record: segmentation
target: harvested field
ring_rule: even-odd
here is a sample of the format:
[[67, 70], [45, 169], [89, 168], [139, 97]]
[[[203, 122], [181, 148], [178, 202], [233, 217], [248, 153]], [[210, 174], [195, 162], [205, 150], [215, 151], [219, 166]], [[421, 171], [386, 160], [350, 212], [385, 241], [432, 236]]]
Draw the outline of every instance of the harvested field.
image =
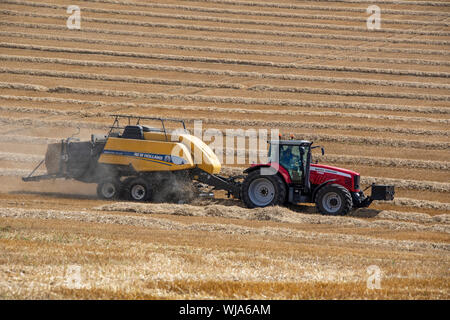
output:
[[[375, 1], [381, 9], [381, 29], [371, 31], [366, 28], [368, 0], [301, 0], [297, 1], [197, 0], [149, 1], [131, 0], [80, 0], [81, 30], [66, 28], [68, 1], [3, 0], [0, 5], [0, 185], [0, 299], [448, 299], [450, 295], [450, 81], [450, 1], [415, 1], [389, 0]], [[355, 210], [346, 216], [321, 216], [312, 204], [249, 210], [237, 199], [227, 199], [224, 192], [215, 192], [215, 200], [197, 199], [189, 203], [141, 203], [97, 200], [96, 185], [67, 180], [53, 180], [25, 183], [21, 180], [44, 158], [47, 145], [73, 135], [85, 140], [109, 130], [113, 113], [184, 119], [189, 130], [201, 119], [203, 133], [217, 132], [227, 139], [229, 130], [277, 129], [286, 136], [310, 140], [326, 149], [324, 157], [314, 150], [314, 161], [360, 171], [362, 189], [373, 183], [396, 185], [395, 201], [375, 201], [369, 208]], [[223, 146], [213, 151], [239, 162], [222, 165], [222, 175], [240, 174], [249, 164], [249, 155], [259, 154], [248, 138], [244, 147]], [[380, 290], [367, 288], [367, 267], [377, 265], [382, 273]], [[74, 288], [66, 283], [70, 267], [80, 266], [83, 286]], [[239, 137], [248, 135], [243, 131], [231, 134]], [[42, 167], [34, 174], [45, 174]]]

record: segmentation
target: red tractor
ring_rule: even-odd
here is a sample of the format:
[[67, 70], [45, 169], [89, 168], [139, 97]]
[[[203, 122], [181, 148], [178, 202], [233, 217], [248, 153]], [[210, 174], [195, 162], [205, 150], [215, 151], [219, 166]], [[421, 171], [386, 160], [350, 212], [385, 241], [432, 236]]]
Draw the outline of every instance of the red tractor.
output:
[[[270, 142], [269, 163], [252, 165], [243, 172], [247, 174], [242, 184], [240, 195], [245, 204], [250, 208], [271, 206], [276, 205], [304, 203], [315, 203], [320, 213], [328, 215], [344, 215], [354, 208], [367, 207], [375, 200], [392, 200], [394, 196], [394, 186], [378, 185], [372, 185], [372, 196], [365, 196], [360, 187], [360, 174], [350, 170], [319, 164], [312, 164], [311, 151], [316, 147], [312, 147], [312, 142], [300, 140], [281, 140]], [[321, 149], [323, 154], [325, 150]]]
[[[312, 164], [311, 150], [320, 146], [312, 147], [312, 142], [301, 140], [279, 140], [270, 142], [269, 162], [265, 164], [255, 164], [244, 170], [245, 176], [243, 182], [237, 181], [243, 176], [227, 177], [209, 174], [199, 169], [192, 170], [192, 179], [212, 186], [216, 189], [228, 191], [228, 195], [243, 200], [247, 207], [251, 208], [304, 203], [315, 203], [320, 213], [327, 215], [345, 215], [354, 208], [368, 207], [375, 200], [394, 200], [394, 186], [372, 184], [372, 194], [366, 197], [360, 187], [360, 174], [350, 170], [324, 165]], [[325, 150], [321, 149], [323, 155]]]

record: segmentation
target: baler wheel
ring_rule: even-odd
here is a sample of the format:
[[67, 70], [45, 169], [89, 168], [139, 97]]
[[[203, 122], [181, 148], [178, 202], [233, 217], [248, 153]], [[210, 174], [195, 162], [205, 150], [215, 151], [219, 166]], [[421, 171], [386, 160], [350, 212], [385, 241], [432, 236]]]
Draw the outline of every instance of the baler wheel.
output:
[[132, 201], [137, 201], [141, 202], [150, 200], [152, 196], [152, 192], [150, 184], [145, 179], [141, 178], [133, 178], [135, 179], [131, 179], [126, 183], [125, 188], [125, 194], [128, 199]]
[[98, 184], [97, 189], [97, 193], [98, 197], [106, 200], [110, 200], [119, 198], [121, 190], [121, 184], [119, 180], [114, 178], [108, 178], [110, 179], [106, 179]]

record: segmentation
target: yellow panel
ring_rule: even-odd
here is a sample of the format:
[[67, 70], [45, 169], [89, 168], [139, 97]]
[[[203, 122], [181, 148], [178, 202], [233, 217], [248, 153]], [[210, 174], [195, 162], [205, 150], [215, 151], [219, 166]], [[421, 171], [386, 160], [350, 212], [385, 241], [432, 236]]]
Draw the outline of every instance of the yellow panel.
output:
[[[196, 165], [203, 170], [211, 174], [217, 174], [221, 171], [221, 166], [220, 162], [217, 157], [208, 145], [198, 138], [192, 135], [188, 134], [182, 134], [175, 136], [170, 135], [172, 134], [167, 134], [167, 141], [178, 141], [182, 143], [187, 147], [188, 147]], [[145, 139], [150, 140], [166, 141], [166, 137], [164, 133], [156, 132], [145, 132], [144, 135]]]
[[110, 137], [108, 139], [103, 152], [99, 160], [100, 163], [104, 163], [122, 165], [132, 165], [136, 171], [173, 171], [193, 168], [195, 166], [191, 156], [190, 150], [184, 145], [178, 142], [131, 139], [116, 138]]
[[[167, 142], [165, 133], [157, 132], [145, 132], [144, 135], [145, 140], [116, 138], [109, 138], [101, 156], [99, 162], [104, 163], [124, 165], [132, 164], [136, 171], [172, 171], [176, 170], [189, 169], [197, 166], [201, 169], [211, 174], [218, 174], [221, 169], [221, 164], [217, 157], [208, 145], [195, 136], [188, 134], [182, 134], [175, 136], [167, 133]], [[180, 153], [178, 157], [172, 157], [171, 155], [174, 150]], [[169, 155], [169, 158], [164, 157]]]
[[[166, 137], [164, 133], [158, 132], [144, 132], [144, 139], [147, 140], [165, 141], [166, 141]], [[167, 136], [167, 140], [171, 142], [171, 138], [169, 134]]]
[[198, 138], [192, 135], [186, 134], [181, 134], [178, 140], [189, 148], [193, 156], [194, 162], [199, 168], [211, 174], [218, 174], [221, 169], [221, 165], [219, 160], [211, 148]]

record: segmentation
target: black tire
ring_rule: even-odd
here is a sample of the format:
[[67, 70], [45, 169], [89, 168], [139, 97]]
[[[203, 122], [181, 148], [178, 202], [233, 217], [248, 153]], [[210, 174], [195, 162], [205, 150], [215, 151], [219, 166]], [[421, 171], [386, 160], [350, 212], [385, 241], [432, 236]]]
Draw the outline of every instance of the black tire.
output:
[[107, 200], [111, 200], [119, 198], [121, 193], [121, 184], [119, 179], [111, 178], [102, 181], [98, 184], [97, 189], [97, 194], [99, 198]]
[[128, 200], [142, 202], [151, 200], [152, 196], [152, 192], [151, 185], [145, 179], [141, 178], [133, 178], [131, 179], [127, 179], [127, 182], [125, 186], [125, 195]]
[[264, 207], [271, 206], [282, 205], [285, 203], [287, 191], [286, 185], [282, 178], [278, 174], [270, 175], [261, 175], [260, 170], [256, 170], [249, 173], [242, 184], [242, 192], [241, 196], [243, 201], [248, 208]]
[[351, 210], [353, 205], [352, 198], [350, 192], [344, 187], [340, 185], [336, 184], [329, 184], [324, 186], [317, 192], [316, 197], [315, 203], [317, 208], [321, 214], [328, 215], [344, 215], [348, 214]]

